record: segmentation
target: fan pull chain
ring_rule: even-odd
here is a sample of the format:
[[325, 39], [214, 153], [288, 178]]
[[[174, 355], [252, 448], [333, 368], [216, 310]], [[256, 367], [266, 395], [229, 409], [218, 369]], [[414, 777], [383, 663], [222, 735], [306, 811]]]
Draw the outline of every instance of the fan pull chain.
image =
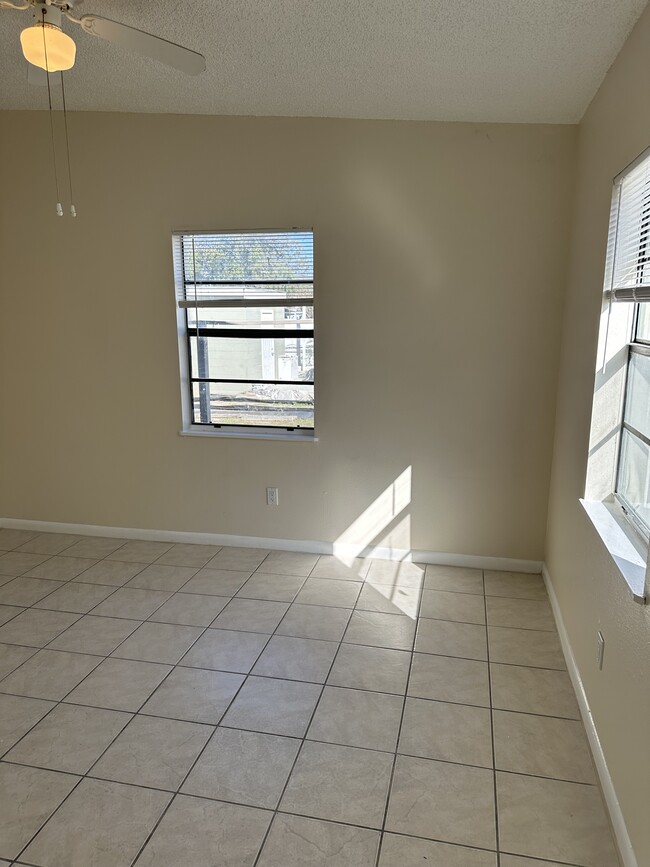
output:
[[64, 79], [63, 71], [60, 72], [61, 79], [64, 122], [68, 175], [70, 199], [70, 214], [73, 218], [77, 216], [76, 209], [74, 203], [70, 155], [67, 112], [66, 105]]
[[60, 200], [60, 195], [57, 168], [52, 104], [51, 89], [48, 67], [47, 46], [45, 34], [45, 13], [43, 10], [43, 41], [46, 69], [47, 85], [51, 139], [52, 155], [57, 202], [56, 207], [56, 215], [62, 217], [63, 215], [63, 207]]

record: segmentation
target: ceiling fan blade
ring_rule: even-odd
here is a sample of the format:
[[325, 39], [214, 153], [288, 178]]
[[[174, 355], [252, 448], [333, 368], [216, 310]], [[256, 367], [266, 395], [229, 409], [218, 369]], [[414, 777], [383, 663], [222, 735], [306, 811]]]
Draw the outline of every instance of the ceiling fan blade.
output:
[[206, 70], [205, 59], [203, 55], [161, 38], [129, 26], [96, 15], [89, 14], [79, 17], [78, 22], [86, 32], [144, 55], [192, 75], [197, 75]]
[[[27, 63], [28, 70], [27, 75], [27, 80], [30, 85], [41, 87], [46, 87], [48, 83], [48, 74], [45, 70], [30, 63]], [[60, 82], [60, 76], [54, 73], [50, 74], [50, 86], [52, 87], [57, 86]]]

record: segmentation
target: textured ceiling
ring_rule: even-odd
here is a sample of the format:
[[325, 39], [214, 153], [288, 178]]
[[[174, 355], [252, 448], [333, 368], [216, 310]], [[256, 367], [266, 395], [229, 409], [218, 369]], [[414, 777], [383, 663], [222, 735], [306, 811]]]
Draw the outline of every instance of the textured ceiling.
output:
[[[90, 36], [73, 24], [65, 24], [77, 43], [77, 65], [66, 77], [68, 108], [78, 110], [378, 118], [510, 122], [578, 122], [648, 0], [184, 0], [86, 0], [78, 12], [94, 12], [149, 31], [206, 54], [207, 72], [194, 79]], [[0, 9], [0, 109], [45, 109], [47, 91], [27, 85], [18, 32], [30, 22], [30, 13]]]

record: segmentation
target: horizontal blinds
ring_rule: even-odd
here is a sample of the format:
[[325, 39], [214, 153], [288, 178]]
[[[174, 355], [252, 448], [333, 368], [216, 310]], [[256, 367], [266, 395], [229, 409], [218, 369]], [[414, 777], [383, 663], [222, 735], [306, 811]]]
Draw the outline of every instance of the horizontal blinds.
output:
[[636, 164], [617, 181], [617, 194], [614, 201], [614, 221], [613, 242], [609, 298], [616, 301], [650, 301], [650, 155]]
[[221, 233], [209, 234], [179, 234], [175, 239], [182, 272], [181, 281], [177, 280], [179, 306], [186, 308], [196, 306], [214, 307], [241, 306], [285, 306], [288, 300], [296, 300], [301, 307], [313, 304], [313, 234], [309, 231], [279, 231], [274, 232]]

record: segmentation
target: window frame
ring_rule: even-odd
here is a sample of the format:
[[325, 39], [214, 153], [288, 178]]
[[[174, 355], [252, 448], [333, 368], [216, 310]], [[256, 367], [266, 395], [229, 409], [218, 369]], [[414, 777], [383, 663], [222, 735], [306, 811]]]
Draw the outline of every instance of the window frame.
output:
[[[293, 227], [288, 229], [205, 230], [173, 230], [172, 235], [172, 249], [174, 273], [176, 318], [179, 350], [179, 367], [181, 394], [181, 435], [317, 442], [314, 416], [314, 426], [293, 426], [254, 424], [233, 424], [214, 422], [199, 422], [195, 420], [194, 399], [194, 384], [199, 383], [256, 383], [272, 385], [311, 385], [315, 392], [315, 378], [304, 380], [233, 379], [195, 376], [192, 369], [192, 338], [199, 336], [232, 339], [254, 339], [303, 338], [312, 339], [316, 347], [314, 271], [311, 280], [256, 280], [253, 285], [286, 285], [291, 284], [312, 285], [312, 291], [309, 297], [273, 299], [275, 303], [271, 304], [269, 299], [251, 299], [248, 303], [236, 298], [227, 302], [229, 307], [312, 307], [312, 328], [278, 329], [250, 328], [198, 328], [190, 323], [189, 312], [198, 305], [187, 294], [188, 286], [194, 286], [194, 280], [187, 281], [185, 273], [183, 244], [186, 237], [227, 235], [241, 237], [260, 234], [272, 235], [309, 234], [313, 243], [313, 228], [303, 229]], [[209, 285], [250, 285], [253, 281], [211, 281]], [[206, 304], [204, 306], [227, 306], [223, 305]]]
[[638, 330], [640, 303], [635, 303], [632, 319], [630, 339], [627, 350], [625, 378], [621, 403], [619, 424], [620, 430], [614, 479], [613, 499], [622, 512], [625, 519], [642, 539], [645, 546], [650, 546], [650, 524], [643, 520], [635, 507], [618, 488], [620, 475], [622, 470], [622, 460], [624, 437], [624, 431], [650, 448], [650, 437], [644, 434], [628, 422], [625, 418], [628, 401], [631, 360], [635, 354], [650, 357], [650, 340], [639, 339]]

